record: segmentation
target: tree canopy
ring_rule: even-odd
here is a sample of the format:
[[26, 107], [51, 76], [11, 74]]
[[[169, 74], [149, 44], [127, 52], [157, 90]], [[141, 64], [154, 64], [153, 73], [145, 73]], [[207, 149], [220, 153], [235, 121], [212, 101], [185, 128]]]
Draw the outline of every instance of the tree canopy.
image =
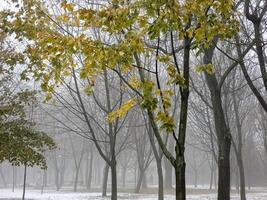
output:
[[51, 137], [44, 133], [37, 130], [33, 123], [27, 118], [27, 110], [33, 106], [35, 99], [34, 92], [21, 89], [16, 81], [15, 70], [13, 69], [14, 65], [22, 60], [20, 54], [13, 53], [12, 49], [5, 47], [9, 45], [4, 44], [4, 34], [1, 32], [1, 49], [0, 56], [1, 54], [0, 81], [0, 139], [0, 163], [4, 161], [8, 161], [13, 165], [21, 165], [32, 166], [37, 165], [46, 168], [46, 161], [43, 154], [45, 150], [52, 149], [56, 147]]

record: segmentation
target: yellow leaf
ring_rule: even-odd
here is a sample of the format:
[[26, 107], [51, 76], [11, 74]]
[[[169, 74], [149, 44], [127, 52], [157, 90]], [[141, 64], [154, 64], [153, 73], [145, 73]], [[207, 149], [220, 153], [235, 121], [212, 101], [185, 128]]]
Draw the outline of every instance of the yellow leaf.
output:
[[134, 107], [137, 103], [137, 100], [135, 99], [131, 99], [127, 101], [118, 109], [109, 113], [108, 116], [108, 121], [111, 122], [118, 118], [121, 118], [125, 116], [130, 109]]

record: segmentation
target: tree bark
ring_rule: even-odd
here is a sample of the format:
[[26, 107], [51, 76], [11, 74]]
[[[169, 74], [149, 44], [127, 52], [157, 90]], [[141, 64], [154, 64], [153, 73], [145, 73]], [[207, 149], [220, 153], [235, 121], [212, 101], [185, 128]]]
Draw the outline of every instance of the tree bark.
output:
[[109, 165], [107, 164], [105, 164], [103, 175], [102, 190], [102, 196], [105, 197], [107, 196], [107, 185], [108, 177], [109, 169]]
[[146, 173], [144, 173], [142, 183], [142, 189], [146, 189], [147, 187], [147, 178]]
[[163, 200], [164, 198], [163, 180], [163, 176], [162, 167], [161, 160], [156, 162], [157, 166], [158, 178], [158, 200]]
[[23, 191], [22, 200], [26, 199], [25, 198], [26, 184], [27, 171], [27, 167], [25, 163], [24, 169], [24, 173], [23, 184]]
[[176, 162], [175, 173], [176, 177], [176, 189], [175, 187], [176, 200], [185, 200], [186, 198], [186, 192], [185, 173], [185, 169], [186, 165], [185, 164], [184, 157], [177, 157], [178, 162]]
[[[166, 158], [164, 158], [165, 175], [165, 177], [164, 188], [168, 189], [172, 189], [172, 176], [173, 178], [172, 174], [173, 176], [172, 166], [168, 159]], [[173, 141], [175, 140], [170, 140], [168, 144], [169, 146], [170, 152], [173, 152], [174, 143]]]
[[[218, 171], [219, 176], [218, 185], [218, 200], [230, 200], [230, 156], [231, 140], [231, 136], [230, 131], [226, 123], [226, 122], [222, 105], [221, 95], [217, 80], [215, 74], [211, 74], [205, 73], [205, 76], [209, 90], [210, 90], [212, 106], [213, 106], [213, 111], [215, 124], [215, 128], [218, 140], [218, 147], [219, 151], [218, 158], [218, 167], [219, 173]], [[212, 64], [212, 59], [214, 51], [215, 45], [205, 50], [203, 61], [204, 64]]]
[[139, 170], [138, 177], [137, 185], [136, 186], [135, 193], [139, 193], [141, 188], [142, 183], [145, 171], [146, 170]]
[[90, 154], [89, 169], [89, 170], [87, 178], [86, 183], [87, 190], [90, 190], [91, 189], [92, 179], [93, 164], [94, 156], [92, 148], [92, 144], [91, 146]]
[[126, 186], [126, 177], [127, 167], [123, 167], [122, 170], [122, 185], [124, 189]]
[[12, 166], [13, 170], [13, 175], [12, 180], [13, 178], [12, 183], [12, 191], [13, 193], [16, 186], [17, 176], [17, 171], [15, 167], [16, 166]]
[[111, 200], [117, 200], [117, 177], [116, 166], [116, 162], [114, 159], [111, 163], [111, 178], [112, 182], [111, 187]]
[[[210, 179], [210, 183], [209, 190], [212, 190], [213, 182], [213, 171], [214, 173], [213, 164], [213, 159], [212, 162], [211, 170]], [[216, 184], [216, 183], [215, 182], [215, 184]]]
[[58, 168], [56, 165], [55, 170], [55, 177], [56, 191], [59, 191], [60, 187], [60, 183], [59, 179], [60, 173]]
[[[243, 161], [243, 157], [242, 150], [243, 152], [242, 131], [242, 125], [240, 120], [239, 111], [237, 100], [235, 93], [233, 93], [233, 100], [234, 108], [236, 123], [237, 131], [238, 145], [237, 149], [234, 145], [235, 148], [234, 148], [238, 166], [239, 170], [239, 174], [240, 190], [240, 194], [241, 200], [246, 200], [245, 177], [244, 166]], [[235, 84], [235, 82], [233, 83]], [[235, 85], [233, 86], [235, 87]]]

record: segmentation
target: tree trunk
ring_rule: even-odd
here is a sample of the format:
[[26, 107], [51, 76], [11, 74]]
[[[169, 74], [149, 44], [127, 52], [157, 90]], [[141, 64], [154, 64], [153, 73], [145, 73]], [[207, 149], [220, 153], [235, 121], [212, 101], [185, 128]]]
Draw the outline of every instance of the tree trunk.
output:
[[183, 74], [185, 81], [185, 86], [181, 91], [181, 96], [180, 113], [179, 128], [178, 135], [179, 133], [178, 139], [176, 139], [175, 153], [176, 155], [175, 163], [174, 168], [175, 166], [176, 184], [176, 200], [185, 200], [186, 198], [186, 192], [185, 171], [186, 165], [184, 157], [185, 147], [186, 130], [187, 126], [188, 107], [189, 91], [189, 72], [190, 72], [189, 68], [190, 64], [189, 65], [190, 55], [191, 41], [190, 39], [186, 37], [184, 41], [185, 46], [184, 48], [183, 69]]
[[[218, 168], [219, 172], [218, 189], [218, 200], [230, 200], [230, 156], [231, 140], [231, 136], [230, 131], [226, 123], [226, 122], [222, 105], [222, 101], [221, 96], [220, 89], [218, 86], [218, 82], [215, 74], [211, 74], [205, 73], [205, 76], [209, 90], [210, 90], [212, 106], [213, 106], [213, 112], [215, 124], [215, 128], [218, 140], [218, 151], [219, 149], [218, 158]], [[203, 61], [204, 64], [212, 64], [212, 59], [214, 51], [215, 45], [205, 50]], [[213, 41], [216, 43], [216, 40]]]
[[17, 172], [16, 168], [14, 167], [16, 166], [11, 167], [13, 168], [13, 175], [12, 180], [13, 178], [12, 183], [12, 191], [13, 193], [16, 186]]
[[111, 164], [111, 182], [112, 180], [111, 189], [111, 200], [117, 200], [117, 178], [116, 165], [116, 161], [112, 161]]
[[109, 166], [106, 162], [104, 169], [103, 177], [102, 188], [102, 196], [105, 197], [107, 196], [107, 186], [108, 176], [109, 170]]
[[41, 194], [43, 194], [44, 188], [47, 184], [47, 171], [45, 170], [44, 169], [43, 174], [42, 185], [41, 190]]
[[122, 185], [124, 189], [126, 186], [126, 177], [127, 167], [123, 167], [122, 170]]
[[76, 169], [75, 177], [73, 191], [76, 192], [77, 191], [77, 187], [78, 183], [79, 175], [80, 166], [79, 165]]
[[214, 160], [212, 156], [211, 166], [210, 170], [211, 168], [210, 181], [210, 185], [209, 190], [212, 190], [213, 183], [214, 169]]
[[[233, 100], [235, 116], [236, 122], [238, 143], [238, 147], [234, 146], [235, 154], [236, 154], [237, 162], [239, 170], [239, 174], [240, 190], [240, 194], [241, 200], [246, 200], [245, 177], [243, 159], [242, 153], [243, 149], [243, 144], [242, 139], [243, 141], [242, 134], [242, 123], [240, 119], [239, 113], [239, 109], [236, 96], [234, 92], [233, 94]], [[234, 83], [234, 88], [235, 86], [235, 81]]]
[[225, 147], [223, 153], [219, 154], [224, 156], [219, 157], [218, 164], [219, 164], [218, 168], [219, 172], [218, 187], [218, 200], [230, 200], [230, 157], [229, 159], [230, 151], [230, 146], [231, 142], [230, 140], [227, 142], [223, 142], [225, 143], [224, 145]]
[[[235, 182], [236, 186], [236, 190], [238, 194], [240, 192], [239, 187], [240, 189], [239, 179], [239, 175], [238, 174], [239, 170], [240, 169], [236, 169], [235, 178], [236, 178]], [[238, 166], [236, 167], [238, 168]]]
[[243, 162], [241, 160], [238, 162], [239, 170], [240, 186], [240, 194], [241, 200], [246, 200], [246, 196], [245, 181], [245, 175]]
[[56, 191], [59, 191], [60, 187], [59, 174], [60, 176], [59, 170], [56, 166], [55, 173], [55, 181], [56, 187]]
[[165, 171], [165, 180], [164, 187], [167, 189], [172, 189], [172, 166], [170, 162], [165, 158], [164, 157]]
[[138, 177], [137, 185], [136, 186], [135, 193], [139, 193], [141, 188], [141, 185], [143, 180], [144, 174], [144, 170], [139, 170]]
[[89, 167], [89, 171], [86, 184], [88, 190], [90, 190], [91, 189], [92, 179], [93, 163], [93, 158], [94, 160], [93, 153], [91, 150], [90, 160]]
[[162, 170], [161, 159], [159, 159], [161, 160], [156, 162], [157, 166], [158, 178], [158, 200], [162, 200], [164, 199], [164, 195], [163, 180], [163, 174]]
[[195, 168], [194, 173], [194, 187], [197, 188], [198, 184], [198, 172]]
[[146, 173], [144, 173], [142, 182], [141, 186], [142, 184], [142, 189], [146, 189], [147, 187], [147, 178]]
[[25, 196], [26, 186], [26, 181], [27, 167], [25, 163], [24, 169], [24, 173], [23, 186], [23, 191], [22, 200], [25, 200]]
[[176, 200], [185, 200], [186, 198], [186, 187], [185, 180], [185, 168], [186, 166], [184, 161], [184, 157], [177, 158], [178, 160], [178, 162], [176, 161], [175, 171], [176, 185], [175, 191], [176, 195]]

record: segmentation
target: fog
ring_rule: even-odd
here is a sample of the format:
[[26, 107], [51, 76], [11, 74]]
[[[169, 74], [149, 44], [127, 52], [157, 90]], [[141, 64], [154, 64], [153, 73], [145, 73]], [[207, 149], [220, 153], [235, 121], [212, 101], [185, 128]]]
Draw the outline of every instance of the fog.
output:
[[[20, 199], [23, 193], [23, 198], [36, 200], [45, 199], [93, 199], [159, 199], [173, 199], [180, 200], [190, 199], [247, 200], [267, 200], [267, 52], [266, 48], [267, 12], [267, 1], [262, 0], [248, 1], [172, 1], [172, 3], [163, 1], [92, 1], [82, 0], [60, 1], [22, 1], [16, 3], [6, 0], [1, 9], [0, 32], [1, 36], [0, 75], [0, 132], [1, 136], [0, 157], [0, 199]], [[20, 129], [14, 131], [14, 135], [10, 134], [15, 126], [12, 122], [21, 117], [19, 123], [49, 137], [40, 139], [29, 132], [20, 137]], [[10, 8], [14, 13], [4, 13]], [[21, 99], [20, 94], [28, 94]]]

